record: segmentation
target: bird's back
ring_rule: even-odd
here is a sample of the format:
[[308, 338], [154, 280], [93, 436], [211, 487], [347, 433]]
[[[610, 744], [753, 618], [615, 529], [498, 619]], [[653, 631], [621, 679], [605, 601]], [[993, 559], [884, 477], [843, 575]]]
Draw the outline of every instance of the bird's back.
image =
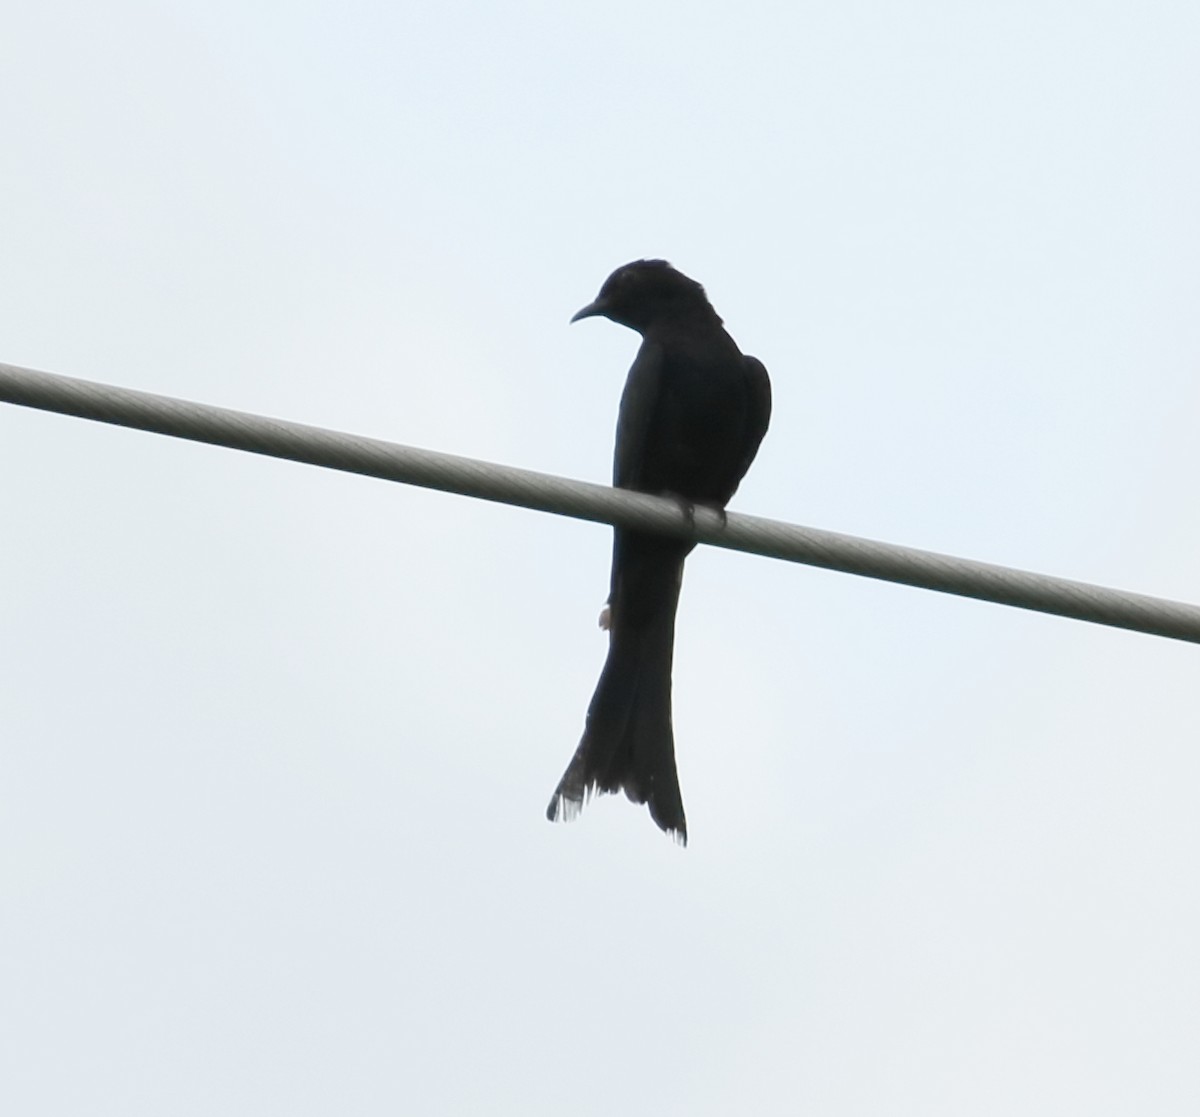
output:
[[757, 413], [761, 408], [755, 382], [755, 371], [720, 324], [703, 329], [688, 323], [648, 333], [645, 344], [659, 348], [661, 365], [658, 391], [647, 426], [638, 488], [652, 492], [670, 492], [693, 502], [723, 506], [733, 494], [752, 459], [767, 424]]

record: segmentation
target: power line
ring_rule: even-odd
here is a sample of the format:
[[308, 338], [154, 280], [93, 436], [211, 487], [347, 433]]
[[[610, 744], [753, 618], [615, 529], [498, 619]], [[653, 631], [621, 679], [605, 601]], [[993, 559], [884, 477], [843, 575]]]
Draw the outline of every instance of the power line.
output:
[[163, 434], [572, 517], [691, 539], [716, 546], [1200, 644], [1200, 607], [1192, 605], [741, 514], [722, 515], [699, 507], [691, 517], [673, 500], [603, 486], [140, 391], [0, 364], [0, 401]]

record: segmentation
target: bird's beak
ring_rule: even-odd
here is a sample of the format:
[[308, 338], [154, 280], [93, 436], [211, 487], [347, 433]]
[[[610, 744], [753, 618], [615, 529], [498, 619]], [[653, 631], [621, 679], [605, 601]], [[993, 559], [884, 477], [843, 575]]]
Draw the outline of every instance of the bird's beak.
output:
[[606, 311], [606, 307], [602, 300], [598, 299], [580, 309], [570, 320], [570, 323], [574, 323], [584, 318], [604, 315]]

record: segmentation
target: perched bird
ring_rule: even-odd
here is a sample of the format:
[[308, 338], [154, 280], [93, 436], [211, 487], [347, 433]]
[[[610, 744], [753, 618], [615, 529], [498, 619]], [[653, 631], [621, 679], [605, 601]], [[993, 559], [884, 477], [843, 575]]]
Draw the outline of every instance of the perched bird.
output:
[[[700, 505], [723, 510], [752, 462], [768, 426], [771, 408], [770, 382], [763, 363], [740, 352], [708, 300], [702, 286], [661, 260], [640, 260], [620, 267], [604, 283], [597, 297], [570, 320], [601, 316], [639, 332], [643, 339], [622, 393], [617, 426], [613, 483], [616, 487], [675, 497], [689, 508]], [[684, 563], [693, 543], [615, 528], [610, 593], [601, 624], [609, 629], [609, 653], [587, 713], [583, 737], [546, 810], [549, 820], [575, 817], [590, 794], [624, 791], [632, 802], [647, 804], [655, 824], [686, 845], [686, 822], [675, 763], [671, 705], [671, 680], [675, 621]]]

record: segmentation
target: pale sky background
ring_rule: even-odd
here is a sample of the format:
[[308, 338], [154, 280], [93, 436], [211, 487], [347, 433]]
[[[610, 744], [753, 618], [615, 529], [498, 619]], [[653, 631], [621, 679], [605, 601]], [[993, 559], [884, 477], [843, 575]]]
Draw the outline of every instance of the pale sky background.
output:
[[[596, 801], [569, 827], [547, 824], [542, 811], [576, 743], [606, 644], [594, 621], [607, 591], [608, 530], [601, 527], [0, 405], [0, 1110], [12, 1115], [439, 1114], [1192, 1115], [1200, 1111], [1200, 648], [710, 549], [690, 559], [678, 627], [674, 717], [691, 844], [681, 851], [622, 797]], [[735, 510], [1200, 602], [1200, 5], [1156, 2], [427, 4], [65, 3], [8, 4], [0, 41], [0, 360], [591, 480], [607, 480], [617, 400], [637, 337], [607, 322], [566, 323], [617, 264], [660, 255], [703, 282], [734, 337], [772, 371], [775, 421]]]

